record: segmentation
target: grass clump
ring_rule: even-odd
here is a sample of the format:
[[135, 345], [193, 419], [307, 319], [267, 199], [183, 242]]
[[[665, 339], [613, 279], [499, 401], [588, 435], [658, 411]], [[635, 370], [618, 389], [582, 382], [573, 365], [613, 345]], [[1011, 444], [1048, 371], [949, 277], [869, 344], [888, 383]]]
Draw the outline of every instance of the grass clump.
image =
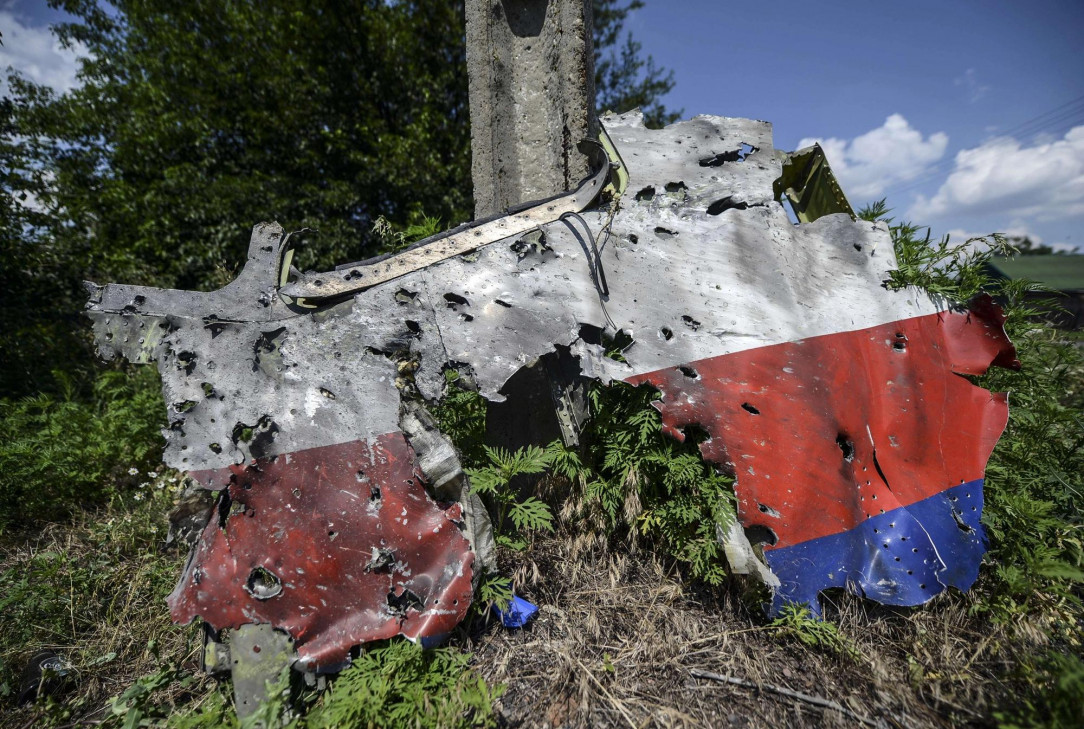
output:
[[[184, 555], [161, 547], [166, 534], [166, 516], [181, 486], [178, 476], [164, 472], [144, 485], [117, 492], [106, 507], [81, 512], [72, 522], [51, 524], [20, 542], [9, 537], [0, 548], [0, 705], [13, 725], [52, 726], [90, 717], [99, 722], [111, 703], [107, 700], [145, 676], [169, 667], [172, 672], [162, 700], [170, 706], [185, 704], [209, 680], [196, 676], [199, 630], [173, 627], [164, 603], [183, 564]], [[59, 655], [69, 670], [57, 687], [27, 706], [16, 702], [24, 684], [23, 671], [32, 655], [49, 650]], [[181, 665], [190, 680], [184, 686], [174, 680]]]
[[305, 717], [304, 726], [314, 729], [330, 729], [334, 727], [397, 727], [412, 728], [445, 727], [452, 729], [497, 726], [494, 703], [504, 690], [501, 686], [490, 688], [481, 677], [467, 667], [471, 656], [454, 648], [424, 649], [406, 640], [394, 640], [367, 649], [359, 659], [335, 679], [330, 690], [321, 696]]
[[807, 606], [792, 603], [784, 606], [778, 617], [769, 624], [778, 631], [779, 635], [795, 640], [805, 646], [832, 655], [858, 660], [863, 656], [855, 643], [844, 635], [835, 623], [822, 619], [814, 615]]

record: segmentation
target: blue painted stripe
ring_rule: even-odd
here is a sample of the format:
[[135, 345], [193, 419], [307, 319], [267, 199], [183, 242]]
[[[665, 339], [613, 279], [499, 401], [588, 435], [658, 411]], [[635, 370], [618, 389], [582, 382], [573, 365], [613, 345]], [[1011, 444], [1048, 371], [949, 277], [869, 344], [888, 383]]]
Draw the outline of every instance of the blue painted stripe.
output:
[[886, 604], [905, 606], [923, 604], [950, 585], [965, 591], [974, 583], [986, 546], [986, 536], [980, 521], [983, 503], [983, 481], [979, 479], [958, 485], [914, 504], [871, 518], [849, 530], [787, 547], [765, 551], [765, 560], [781, 582], [774, 595], [771, 611], [774, 615], [787, 603], [806, 604], [819, 615], [818, 595], [824, 589], [840, 587]]

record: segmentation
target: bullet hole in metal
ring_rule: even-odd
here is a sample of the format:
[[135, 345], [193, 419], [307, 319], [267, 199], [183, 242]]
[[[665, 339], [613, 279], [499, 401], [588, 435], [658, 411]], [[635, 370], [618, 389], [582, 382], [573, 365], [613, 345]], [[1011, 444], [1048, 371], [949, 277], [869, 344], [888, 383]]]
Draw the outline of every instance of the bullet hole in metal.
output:
[[547, 239], [545, 233], [540, 230], [535, 230], [518, 239], [510, 245], [510, 250], [517, 255], [517, 259], [521, 261], [529, 255], [538, 255], [543, 256], [547, 253], [553, 254], [552, 247], [548, 245]]
[[651, 201], [655, 195], [655, 188], [652, 186], [647, 186], [636, 193], [635, 198], [636, 201]]
[[218, 505], [218, 512], [219, 528], [225, 530], [227, 521], [232, 512], [233, 503], [228, 489], [223, 489], [220, 494]]
[[145, 302], [145, 297], [141, 295], [136, 295], [130, 303], [123, 307], [122, 312], [131, 314], [136, 313]]
[[376, 485], [372, 485], [370, 488], [370, 502], [375, 502], [380, 501], [381, 497], [381, 492], [380, 487]]
[[758, 503], [758, 508], [760, 512], [765, 514], [774, 518], [780, 518], [781, 514], [775, 509], [765, 504]]
[[698, 330], [701, 326], [700, 322], [689, 315], [684, 315], [681, 317], [684, 324], [694, 331]]
[[660, 329], [660, 333], [665, 340], [668, 341], [672, 340], [673, 336], [673, 333], [671, 329], [667, 327], [663, 327]]
[[[846, 436], [846, 435], [842, 433], [838, 435], [837, 434], [836, 443], [842, 452], [844, 460], [849, 462], [853, 461], [855, 453], [854, 444]], [[872, 498], [876, 498], [875, 494]]]
[[697, 371], [693, 368], [687, 365], [682, 365], [678, 367], [678, 368], [685, 377], [692, 379], [699, 379], [699, 375]]
[[632, 335], [627, 331], [622, 329], [617, 331], [612, 337], [600, 330], [601, 334], [601, 344], [605, 350], [605, 356], [619, 362], [626, 363], [624, 353], [634, 346], [635, 341]]
[[587, 344], [601, 345], [603, 333], [601, 328], [590, 324], [581, 324], [578, 333], [578, 338]]
[[181, 402], [173, 404], [173, 408], [176, 412], [181, 413], [185, 413], [191, 410], [196, 404], [196, 402], [192, 400], [186, 400]]
[[897, 351], [902, 351], [906, 350], [907, 344], [907, 337], [902, 333], [896, 333], [896, 340], [893, 344], [893, 349]]
[[394, 295], [395, 300], [400, 304], [403, 305], [413, 302], [417, 296], [417, 292], [410, 291], [404, 288], [400, 288]]
[[740, 161], [740, 150], [734, 150], [717, 154], [709, 157], [703, 158], [699, 160], [699, 166], [704, 167], [717, 167], [729, 162], [735, 162]]
[[962, 514], [955, 509], [952, 509], [951, 514], [957, 526], [962, 532], [969, 533], [973, 532], [973, 528], [964, 521], [962, 517]]
[[678, 235], [678, 232], [661, 226], [656, 226], [654, 231], [657, 236], [663, 236], [672, 237]]
[[452, 308], [454, 310], [456, 306], [470, 306], [469, 301], [464, 297], [454, 293], [444, 293], [443, 297], [447, 303], [448, 308]]
[[213, 452], [217, 454], [222, 454], [222, 449], [219, 443], [214, 442], [209, 445], [209, 449]]
[[195, 353], [188, 351], [183, 351], [176, 354], [180, 364], [177, 369], [182, 369], [187, 375], [191, 375], [194, 371], [196, 364], [197, 357]]
[[245, 589], [255, 598], [259, 600], [267, 600], [280, 595], [283, 589], [280, 579], [275, 574], [263, 567], [256, 567], [250, 573], [245, 584]]
[[220, 333], [228, 327], [228, 323], [221, 321], [217, 315], [211, 315], [203, 318], [204, 328], [210, 332], [212, 339], [216, 338]]
[[512, 304], [509, 303], [501, 299], [494, 299], [494, 303], [502, 307], [507, 308], [512, 308]]
[[711, 439], [711, 434], [706, 428], [698, 424], [688, 424], [681, 429], [684, 441], [695, 445], [699, 445], [708, 441]]
[[638, 244], [639, 239], [637, 235], [633, 234], [628, 234], [628, 238], [632, 244]]
[[397, 595], [393, 592], [388, 592], [387, 599], [388, 610], [392, 615], [406, 616], [408, 608], [420, 612], [424, 610], [424, 603], [419, 596], [412, 591], [404, 588], [402, 594]]
[[406, 320], [404, 323], [408, 330], [410, 335], [415, 338], [420, 337], [421, 331], [421, 327], [419, 323], [415, 321], [411, 320]]
[[744, 528], [745, 535], [751, 544], [767, 544], [773, 547], [778, 541], [778, 537], [774, 531], [766, 525], [754, 524]]
[[738, 210], [745, 210], [749, 207], [748, 203], [741, 201], [735, 201], [732, 195], [709, 204], [707, 209], [707, 213], [714, 216], [718, 215], [727, 210], [735, 209]]
[[201, 387], [205, 397], [211, 397], [215, 394], [215, 390], [212, 384], [207, 382], [202, 382]]
[[276, 351], [279, 347], [279, 340], [284, 337], [286, 330], [285, 326], [274, 330], [261, 332], [254, 342], [253, 349], [253, 361], [252, 368], [253, 372], [259, 371], [261, 361], [263, 356]]
[[325, 388], [321, 387], [317, 389], [319, 389], [320, 394], [327, 398], [331, 400], [335, 400], [336, 396], [333, 392]]
[[749, 403], [745, 402], [747, 403], [742, 403], [741, 407], [748, 412], [755, 415], [759, 415], [760, 413], [759, 409]]
[[759, 148], [743, 142], [740, 148], [730, 151], [723, 152], [712, 156], [700, 159], [698, 164], [702, 167], [717, 167], [726, 163], [739, 162], [743, 162], [750, 155], [758, 151]]

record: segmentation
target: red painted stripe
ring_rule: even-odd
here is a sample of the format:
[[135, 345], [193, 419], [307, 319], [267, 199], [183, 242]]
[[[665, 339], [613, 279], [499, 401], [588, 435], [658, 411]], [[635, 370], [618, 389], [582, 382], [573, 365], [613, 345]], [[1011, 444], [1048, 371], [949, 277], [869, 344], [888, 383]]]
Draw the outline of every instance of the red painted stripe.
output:
[[664, 393], [658, 405], [667, 431], [683, 440], [682, 429], [694, 424], [706, 429], [711, 438], [700, 445], [705, 458], [730, 469], [737, 476], [738, 514], [744, 526], [762, 525], [775, 532], [778, 548], [845, 531], [873, 516], [917, 502], [957, 484], [981, 479], [989, 456], [1007, 421], [1006, 395], [988, 392], [958, 375], [983, 373], [992, 362], [1009, 366], [1016, 364], [1014, 350], [1004, 333], [1001, 312], [987, 300], [969, 312], [935, 314], [868, 328], [734, 353], [629, 378], [631, 384], [651, 383]]
[[[352, 646], [401, 634], [414, 639], [449, 633], [465, 616], [472, 597], [473, 552], [457, 525], [462, 513], [458, 504], [437, 504], [426, 493], [415, 466], [415, 453], [401, 432], [395, 432], [373, 439], [304, 450], [261, 460], [244, 468], [235, 466], [228, 488], [229, 501], [220, 502], [176, 588], [168, 599], [174, 621], [186, 624], [198, 615], [217, 629], [251, 623], [269, 623], [292, 634], [303, 668], [334, 667], [345, 662]], [[257, 600], [245, 586], [255, 569], [262, 567], [282, 582], [280, 595]], [[408, 591], [418, 599], [396, 613], [389, 604], [389, 593], [400, 597]], [[395, 563], [372, 568], [373, 549], [386, 550]]]

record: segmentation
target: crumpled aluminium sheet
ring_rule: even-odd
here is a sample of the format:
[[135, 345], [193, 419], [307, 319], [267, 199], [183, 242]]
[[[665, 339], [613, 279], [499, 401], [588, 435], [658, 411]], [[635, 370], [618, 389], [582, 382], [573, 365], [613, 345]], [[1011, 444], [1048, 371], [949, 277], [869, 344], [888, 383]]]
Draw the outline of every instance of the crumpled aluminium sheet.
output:
[[[169, 602], [178, 622], [201, 616], [217, 629], [264, 621], [289, 631], [306, 670], [340, 665], [353, 645], [399, 633], [418, 638], [445, 632], [466, 613], [474, 564], [488, 559], [484, 513], [461, 479], [441, 496], [464, 504], [460, 509], [425, 495], [419, 432], [403, 399], [402, 363], [413, 373], [407, 390], [430, 402], [442, 398], [446, 366], [469, 369], [482, 395], [495, 401], [514, 372], [561, 347], [570, 349], [587, 377], [656, 385], [665, 426], [676, 438], [694, 423], [708, 432], [703, 455], [737, 477], [740, 524], [719, 527], [735, 571], [755, 572], [775, 588], [775, 607], [789, 601], [815, 603], [819, 590], [838, 585], [891, 604], [919, 604], [950, 585], [967, 589], [982, 555], [981, 480], [986, 460], [1005, 423], [1006, 401], [959, 377], [1014, 360], [994, 306], [958, 313], [917, 290], [888, 291], [882, 284], [895, 262], [887, 227], [837, 214], [794, 226], [771, 192], [780, 169], [766, 122], [703, 116], [659, 130], [646, 130], [637, 112], [602, 120], [629, 172], [629, 186], [612, 220], [608, 208], [582, 214], [600, 244], [609, 295], [599, 293], [583, 227], [568, 219], [541, 226], [539, 236], [508, 238], [358, 293], [344, 301], [312, 311], [292, 309], [276, 293], [284, 236], [276, 224], [256, 226], [248, 265], [230, 289], [207, 294], [112, 286], [93, 290], [89, 307], [102, 355], [157, 362], [169, 409], [165, 462], [226, 493]], [[612, 323], [635, 339], [621, 362], [605, 357], [596, 335]], [[248, 585], [275, 575], [282, 589]], [[380, 490], [381, 509], [373, 516], [372, 488]]]

